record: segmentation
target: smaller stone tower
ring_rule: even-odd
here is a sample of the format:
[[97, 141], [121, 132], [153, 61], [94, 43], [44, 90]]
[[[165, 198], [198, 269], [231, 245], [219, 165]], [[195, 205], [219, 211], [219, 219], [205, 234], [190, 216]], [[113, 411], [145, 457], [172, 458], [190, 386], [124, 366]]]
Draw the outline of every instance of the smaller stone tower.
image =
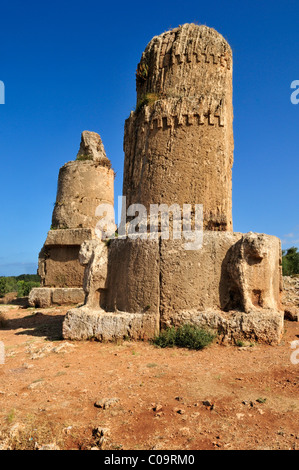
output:
[[80, 246], [84, 241], [94, 239], [97, 220], [95, 215], [96, 207], [102, 203], [114, 204], [114, 172], [106, 155], [102, 141], [99, 135], [95, 132], [83, 131], [81, 138], [81, 142], [76, 160], [66, 163], [59, 171], [57, 195], [52, 218], [52, 225], [44, 245], [39, 255], [39, 261], [38, 272], [41, 277], [42, 287], [31, 290], [29, 301], [31, 305], [45, 307], [54, 304], [79, 303], [84, 301], [83, 281], [84, 273], [84, 267], [80, 265], [78, 258]]

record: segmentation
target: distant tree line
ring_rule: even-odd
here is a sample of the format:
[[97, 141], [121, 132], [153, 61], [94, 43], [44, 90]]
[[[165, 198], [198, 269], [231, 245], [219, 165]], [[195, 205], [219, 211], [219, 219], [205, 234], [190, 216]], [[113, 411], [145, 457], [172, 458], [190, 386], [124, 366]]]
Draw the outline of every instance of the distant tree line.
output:
[[292, 247], [290, 248], [282, 251], [282, 263], [283, 275], [285, 276], [289, 276], [299, 274], [299, 253], [297, 248], [296, 247]]
[[33, 287], [40, 287], [40, 276], [33, 274], [21, 274], [23, 275], [6, 277], [4, 276], [0, 277], [0, 297], [2, 297], [6, 294], [12, 292], [17, 292], [18, 297], [24, 297], [28, 296], [30, 292]]

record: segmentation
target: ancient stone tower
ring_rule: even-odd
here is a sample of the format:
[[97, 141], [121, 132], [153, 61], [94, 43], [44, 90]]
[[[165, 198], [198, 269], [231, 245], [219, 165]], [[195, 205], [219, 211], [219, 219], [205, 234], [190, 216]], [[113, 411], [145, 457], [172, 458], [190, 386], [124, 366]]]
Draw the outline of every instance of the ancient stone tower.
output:
[[76, 161], [67, 162], [59, 171], [57, 196], [52, 218], [52, 227], [54, 230], [59, 229], [76, 229], [81, 228], [94, 229], [98, 220], [95, 215], [95, 209], [99, 204], [104, 203], [114, 204], [114, 173], [111, 168], [111, 164], [105, 153], [104, 147], [101, 139], [99, 135], [93, 132], [83, 131], [80, 146]]
[[189, 323], [214, 330], [218, 333], [220, 340], [244, 340], [276, 343], [280, 341], [283, 330], [283, 314], [280, 308], [281, 270], [280, 241], [277, 237], [249, 232], [245, 234], [232, 232], [232, 168], [233, 160], [232, 55], [230, 47], [220, 34], [205, 26], [186, 24], [152, 39], [146, 48], [137, 69], [137, 105], [125, 124], [124, 149], [125, 153], [123, 193], [127, 208], [133, 204], [142, 204], [150, 212], [150, 204], [165, 205], [203, 204], [203, 217], [202, 246], [186, 250], [185, 240], [163, 236], [165, 232], [157, 225], [155, 237], [145, 236], [133, 238], [120, 236], [107, 243], [94, 240], [83, 243], [80, 252], [80, 260], [86, 267], [84, 281], [86, 301], [84, 306], [68, 311], [63, 326], [64, 337], [70, 339], [96, 338], [106, 340], [129, 336], [136, 339], [150, 338], [166, 327]]
[[232, 180], [233, 148], [232, 69], [232, 55], [231, 48], [221, 35], [209, 27], [186, 24], [180, 27], [153, 38], [146, 48], [138, 65], [136, 76], [137, 100], [136, 109], [126, 122], [124, 144], [125, 160], [123, 192], [127, 199], [127, 206], [133, 203], [143, 204], [148, 208], [149, 204], [204, 204], [204, 228], [208, 230], [232, 231]]
[[44, 245], [39, 255], [39, 266], [38, 271], [41, 277], [42, 288], [32, 289], [29, 300], [32, 305], [47, 306], [52, 304], [75, 303], [83, 302], [85, 295], [83, 289], [84, 268], [79, 262], [78, 256], [81, 244], [86, 240], [94, 239], [97, 220], [95, 213], [97, 206], [102, 203], [114, 204], [114, 172], [111, 168], [111, 164], [106, 155], [100, 136], [93, 132], [83, 131], [81, 138], [81, 143], [76, 160], [67, 163], [59, 170], [57, 196], [52, 218], [52, 225]]

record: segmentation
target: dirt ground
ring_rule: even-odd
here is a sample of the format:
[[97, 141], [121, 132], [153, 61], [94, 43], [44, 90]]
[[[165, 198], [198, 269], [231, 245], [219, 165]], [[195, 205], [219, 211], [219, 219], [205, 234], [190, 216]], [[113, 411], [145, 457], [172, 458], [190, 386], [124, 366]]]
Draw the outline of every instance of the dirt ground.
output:
[[68, 308], [34, 309], [1, 305], [0, 339], [5, 345], [5, 363], [0, 366], [0, 449], [38, 449], [42, 448], [127, 450], [270, 449], [299, 449], [299, 366], [291, 362], [291, 342], [299, 338], [299, 322], [285, 322], [285, 333], [280, 346], [251, 345], [246, 347], [213, 345], [201, 351], [192, 351], [184, 349], [160, 349], [148, 343], [126, 341], [118, 343], [103, 344], [98, 342], [68, 342], [61, 339], [62, 320]]

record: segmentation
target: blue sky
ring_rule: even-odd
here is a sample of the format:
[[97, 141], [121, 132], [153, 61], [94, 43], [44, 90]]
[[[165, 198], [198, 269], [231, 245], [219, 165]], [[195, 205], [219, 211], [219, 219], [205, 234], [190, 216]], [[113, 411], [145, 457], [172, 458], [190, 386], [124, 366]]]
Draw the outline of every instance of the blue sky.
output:
[[123, 155], [123, 134], [124, 122], [135, 105], [135, 70], [143, 50], [152, 37], [180, 24], [194, 22], [212, 27], [221, 33], [231, 45], [234, 58], [234, 118], [235, 158], [233, 170], [233, 210], [234, 230], [242, 232], [255, 231], [276, 235], [282, 239], [283, 247], [299, 246], [298, 191], [298, 143], [299, 105], [292, 105], [290, 98], [292, 81], [299, 80], [299, 0], [269, 1], [226, 0], [209, 2], [198, 0], [104, 2], [100, 1], [10, 1], [1, 1], [0, 54], [0, 79], [5, 85], [5, 104], [0, 106], [1, 209], [0, 224], [0, 275], [13, 275], [36, 272], [38, 253], [44, 242], [51, 223], [52, 210], [56, 197], [58, 169], [66, 162], [75, 158], [79, 147], [81, 131], [88, 130], [98, 132], [101, 136], [107, 153], [117, 174], [115, 185], [115, 198], [122, 193]]

